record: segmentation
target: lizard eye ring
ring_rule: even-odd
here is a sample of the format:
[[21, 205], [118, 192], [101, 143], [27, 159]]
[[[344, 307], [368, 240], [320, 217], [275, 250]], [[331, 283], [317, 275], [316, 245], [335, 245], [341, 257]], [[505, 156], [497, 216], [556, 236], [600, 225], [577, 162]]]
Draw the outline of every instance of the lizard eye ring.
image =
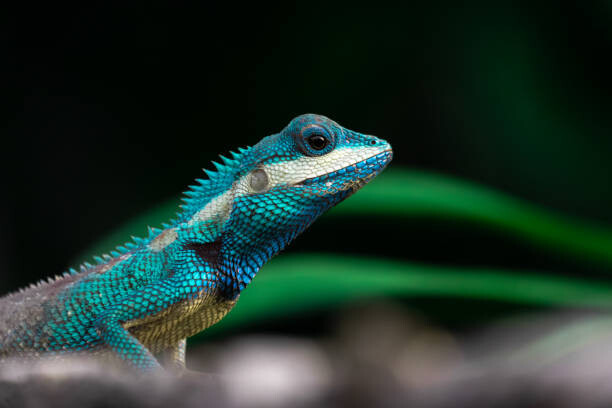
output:
[[334, 135], [325, 128], [316, 124], [310, 124], [301, 129], [298, 139], [298, 145], [304, 153], [309, 156], [319, 156], [330, 152], [335, 146], [335, 140]]

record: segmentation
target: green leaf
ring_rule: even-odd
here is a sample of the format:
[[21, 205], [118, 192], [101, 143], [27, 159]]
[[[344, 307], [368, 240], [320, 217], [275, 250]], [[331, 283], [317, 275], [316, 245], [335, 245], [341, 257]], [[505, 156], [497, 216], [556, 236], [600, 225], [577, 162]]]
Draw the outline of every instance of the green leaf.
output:
[[361, 191], [331, 211], [332, 216], [389, 216], [397, 218], [426, 216], [441, 219], [451, 219], [465, 221], [497, 230], [500, 234], [511, 235], [539, 246], [545, 247], [561, 256], [572, 256], [582, 260], [601, 263], [612, 267], [612, 230], [600, 227], [590, 222], [562, 215], [552, 210], [539, 207], [522, 200], [473, 183], [432, 173], [396, 169], [391, 169]]

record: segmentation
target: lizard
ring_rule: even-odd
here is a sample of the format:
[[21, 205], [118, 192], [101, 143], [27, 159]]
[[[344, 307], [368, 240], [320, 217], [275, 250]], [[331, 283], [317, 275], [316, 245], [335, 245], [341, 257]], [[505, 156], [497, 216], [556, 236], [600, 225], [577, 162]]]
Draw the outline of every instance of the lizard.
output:
[[101, 257], [95, 257], [95, 264], [84, 263], [78, 270], [73, 269], [0, 298], [0, 360], [53, 358], [80, 355], [109, 359], [142, 373], [153, 371], [184, 371], [186, 339], [217, 323], [233, 308], [240, 295], [266, 261], [282, 250], [324, 212], [347, 198], [380, 173], [391, 161], [393, 153], [390, 144], [383, 139], [349, 130], [324, 116], [307, 114], [294, 118], [281, 132], [265, 137], [254, 145], [220, 157], [222, 163], [213, 162], [216, 171], [204, 170], [208, 178], [198, 179], [186, 192], [176, 217], [158, 228], [149, 228], [148, 238], [136, 238]]

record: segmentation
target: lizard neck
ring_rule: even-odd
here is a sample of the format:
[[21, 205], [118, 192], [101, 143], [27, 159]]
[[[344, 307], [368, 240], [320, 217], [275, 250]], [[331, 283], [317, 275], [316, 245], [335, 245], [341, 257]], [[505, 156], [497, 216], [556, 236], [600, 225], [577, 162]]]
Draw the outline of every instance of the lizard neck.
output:
[[261, 267], [271, 258], [283, 249], [290, 241], [289, 237], [263, 243], [246, 240], [237, 240], [232, 237], [227, 237], [223, 242], [220, 252], [220, 257], [218, 263], [220, 269], [221, 275], [228, 278], [224, 283], [224, 293], [231, 298], [235, 298], [253, 279]]
[[312, 217], [303, 218], [303, 223], [287, 226], [275, 225], [275, 229], [262, 230], [257, 228], [251, 228], [241, 231], [245, 233], [224, 234], [220, 248], [219, 266], [223, 275], [232, 278], [224, 285], [226, 294], [233, 298], [237, 296], [253, 279], [261, 267], [270, 259], [285, 248], [292, 240], [309, 226], [316, 217], [313, 212]]
[[[225, 299], [235, 299], [244, 288], [250, 283], [264, 263], [281, 250], [288, 244], [289, 239], [281, 240], [275, 240], [274, 242], [264, 241], [247, 238], [243, 235], [223, 233], [216, 239], [203, 242], [192, 241], [181, 246], [182, 250], [177, 252], [174, 260], [181, 271], [187, 265], [185, 271], [190, 274], [194, 267], [191, 263], [195, 258], [200, 260], [196, 262], [203, 262], [215, 271], [217, 275], [216, 285]], [[192, 257], [195, 252], [196, 258]]]
[[[299, 195], [288, 189], [284, 190], [279, 189], [263, 198], [257, 195], [248, 195], [235, 200], [231, 213], [223, 227], [223, 231], [221, 235], [220, 264], [225, 269], [223, 273], [229, 273], [232, 277], [232, 293], [237, 296], [251, 281], [263, 264], [286, 247], [291, 241], [301, 233], [323, 212], [348, 194], [341, 192], [325, 200], [318, 200], [316, 195], [308, 188], [304, 188], [303, 194]], [[273, 215], [265, 215], [259, 210], [263, 208]], [[284, 198], [288, 196], [293, 196], [292, 201]]]

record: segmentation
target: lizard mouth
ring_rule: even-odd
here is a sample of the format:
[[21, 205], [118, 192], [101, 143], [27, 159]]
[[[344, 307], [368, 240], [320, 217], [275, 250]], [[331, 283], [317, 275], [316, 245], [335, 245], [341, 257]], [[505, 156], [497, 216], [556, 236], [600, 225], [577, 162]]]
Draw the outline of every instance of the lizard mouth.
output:
[[319, 176], [309, 178], [295, 184], [293, 186], [307, 186], [322, 183], [327, 183], [340, 182], [342, 185], [339, 190], [345, 190], [351, 188], [356, 191], [375, 177], [388, 165], [392, 158], [393, 154], [392, 150], [388, 149], [383, 151], [368, 158], [350, 165]]

